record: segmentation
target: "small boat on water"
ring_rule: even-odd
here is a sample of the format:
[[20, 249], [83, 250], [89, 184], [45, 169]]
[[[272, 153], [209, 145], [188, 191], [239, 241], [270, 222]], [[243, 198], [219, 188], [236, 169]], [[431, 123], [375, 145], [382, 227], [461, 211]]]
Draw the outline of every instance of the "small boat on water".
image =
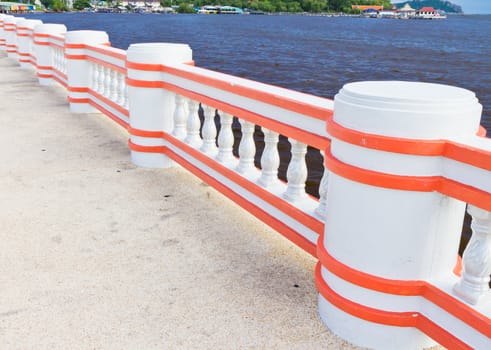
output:
[[217, 6], [207, 5], [202, 7], [198, 10], [198, 14], [244, 14], [243, 10], [239, 8], [230, 6]]

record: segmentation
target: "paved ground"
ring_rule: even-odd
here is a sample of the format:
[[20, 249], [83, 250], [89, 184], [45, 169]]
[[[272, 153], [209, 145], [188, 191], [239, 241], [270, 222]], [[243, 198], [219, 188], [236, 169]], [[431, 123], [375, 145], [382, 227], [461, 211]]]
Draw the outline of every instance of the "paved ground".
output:
[[59, 87], [39, 87], [33, 72], [20, 69], [13, 61], [0, 54], [0, 349], [355, 349], [329, 333], [317, 317], [317, 295], [313, 280], [314, 259], [182, 169], [154, 170], [135, 168], [130, 162], [126, 144], [128, 135], [110, 120], [100, 115], [77, 115], [69, 113], [64, 91]]

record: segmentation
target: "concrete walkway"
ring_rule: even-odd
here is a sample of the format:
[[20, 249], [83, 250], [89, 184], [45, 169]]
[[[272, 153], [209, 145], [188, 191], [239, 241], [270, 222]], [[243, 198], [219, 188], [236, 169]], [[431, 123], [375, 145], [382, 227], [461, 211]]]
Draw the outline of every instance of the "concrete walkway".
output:
[[0, 310], [0, 349], [356, 349], [329, 333], [317, 318], [317, 295], [313, 279], [315, 260], [183, 169], [153, 170], [136, 168], [130, 163], [126, 132], [103, 115], [70, 115], [64, 90], [57, 86], [43, 87], [38, 85], [33, 71], [22, 70], [11, 60], [0, 54]]

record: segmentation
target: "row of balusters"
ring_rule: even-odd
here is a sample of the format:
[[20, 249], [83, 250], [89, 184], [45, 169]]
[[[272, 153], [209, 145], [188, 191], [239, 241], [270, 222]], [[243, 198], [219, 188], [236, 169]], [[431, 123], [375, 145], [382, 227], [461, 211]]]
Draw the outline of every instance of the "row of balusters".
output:
[[[174, 124], [173, 136], [198, 149], [205, 154], [226, 166], [234, 169], [244, 176], [257, 174], [258, 169], [255, 165], [256, 146], [254, 138], [255, 124], [246, 120], [239, 119], [242, 134], [238, 149], [238, 159], [233, 155], [234, 135], [232, 128], [233, 116], [222, 111], [218, 111], [212, 107], [201, 104], [197, 101], [175, 94]], [[305, 185], [308, 172], [306, 161], [307, 145], [294, 139], [288, 138], [291, 145], [291, 157], [286, 174], [287, 186], [282, 198], [294, 203], [306, 197]], [[260, 175], [256, 180], [259, 185], [265, 188], [273, 186], [279, 182], [278, 171], [280, 164], [280, 155], [278, 150], [279, 134], [274, 131], [261, 127], [264, 137], [264, 148], [260, 160]], [[328, 172], [325, 168], [319, 187], [320, 202], [314, 213], [321, 219], [326, 217], [326, 207]], [[215, 122], [215, 117], [218, 113], [220, 124], [219, 133]], [[199, 115], [200, 105], [203, 113], [203, 123], [202, 125]]]
[[66, 59], [64, 55], [64, 51], [62, 48], [54, 47], [53, 48], [53, 68], [57, 71], [65, 75], [67, 74], [67, 68]]
[[91, 63], [90, 74], [90, 81], [89, 88], [115, 103], [123, 108], [128, 109], [128, 100], [127, 85], [125, 80], [126, 75], [114, 69], [95, 63]]

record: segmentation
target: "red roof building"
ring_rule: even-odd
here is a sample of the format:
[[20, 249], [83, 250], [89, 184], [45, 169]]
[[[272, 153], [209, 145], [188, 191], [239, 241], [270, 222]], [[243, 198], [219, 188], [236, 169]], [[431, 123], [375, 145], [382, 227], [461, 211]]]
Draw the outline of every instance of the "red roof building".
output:
[[425, 14], [431, 15], [429, 14], [436, 14], [436, 10], [432, 7], [424, 7], [417, 11], [418, 14], [426, 15]]

